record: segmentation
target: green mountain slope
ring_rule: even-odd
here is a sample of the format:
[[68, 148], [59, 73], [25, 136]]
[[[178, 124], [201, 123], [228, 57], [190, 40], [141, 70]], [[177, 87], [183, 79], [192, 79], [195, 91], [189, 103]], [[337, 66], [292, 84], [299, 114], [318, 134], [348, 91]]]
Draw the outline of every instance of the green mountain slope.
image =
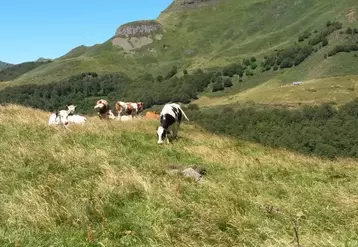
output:
[[[101, 121], [97, 118], [89, 118], [86, 126], [71, 126], [67, 129], [46, 126], [50, 113], [12, 105], [0, 108], [0, 127], [2, 138], [0, 145], [0, 177], [2, 198], [0, 204], [0, 246], [9, 246], [179, 246], [297, 246], [294, 227], [302, 246], [357, 246], [357, 221], [358, 167], [356, 161], [349, 159], [330, 160], [307, 157], [283, 150], [277, 150], [209, 133], [196, 126], [184, 122], [179, 133], [181, 138], [172, 145], [157, 146], [155, 132], [157, 121], [138, 120], [133, 122]], [[207, 173], [200, 184], [176, 174], [169, 168], [193, 166], [205, 167]]]
[[[51, 62], [52, 61], [48, 60], [43, 61], [39, 60], [40, 61], [32, 62], [27, 62], [19, 64], [14, 65], [7, 68], [1, 71], [0, 72], [0, 82], [6, 81], [10, 81], [15, 79], [21, 76], [21, 75], [25, 75], [28, 72], [32, 71], [41, 66], [45, 64], [47, 64]], [[28, 82], [31, 83], [31, 81]]]
[[[340, 21], [344, 27], [357, 25], [356, 10], [356, 0], [337, 1], [333, 0], [319, 0], [315, 1], [301, 0], [253, 0], [247, 1], [239, 0], [211, 0], [209, 1], [176, 1], [158, 17], [157, 22], [162, 26], [162, 30], [156, 30], [156, 34], [151, 33], [142, 22], [126, 24], [134, 30], [139, 29], [143, 31], [137, 35], [129, 30], [130, 35], [116, 35], [105, 43], [91, 47], [80, 47], [50, 64], [36, 69], [17, 79], [17, 83], [27, 83], [33, 81], [40, 83], [46, 83], [82, 72], [94, 71], [99, 72], [124, 72], [133, 77], [145, 72], [149, 72], [155, 75], [165, 73], [175, 64], [181, 69], [209, 68], [226, 65], [253, 56], [261, 60], [267, 55], [279, 49], [291, 46], [297, 40], [298, 36], [306, 31], [312, 32], [316, 29], [320, 29], [329, 21]], [[308, 78], [323, 77], [338, 74], [357, 73], [357, 66], [348, 70], [344, 68], [322, 70], [324, 60], [323, 55], [314, 61], [314, 66], [309, 66], [311, 71], [319, 69], [320, 73], [316, 74], [307, 71], [301, 72], [300, 68], [294, 69], [292, 73], [301, 73]], [[331, 68], [345, 62], [350, 63], [351, 57], [344, 54], [338, 59], [332, 59]], [[343, 40], [342, 36], [339, 41]]]
[[13, 65], [5, 62], [0, 61], [0, 71], [9, 67]]

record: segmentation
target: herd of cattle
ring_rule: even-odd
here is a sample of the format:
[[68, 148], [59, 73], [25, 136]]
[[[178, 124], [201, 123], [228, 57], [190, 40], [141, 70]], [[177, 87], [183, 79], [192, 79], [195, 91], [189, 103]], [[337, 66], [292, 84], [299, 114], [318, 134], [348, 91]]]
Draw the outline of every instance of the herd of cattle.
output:
[[[150, 111], [145, 114], [143, 118], [146, 119], [155, 119], [160, 121], [160, 125], [157, 130], [158, 144], [162, 144], [166, 139], [169, 144], [169, 139], [176, 139], [178, 131], [183, 115], [189, 122], [189, 119], [181, 108], [179, 104], [173, 103], [167, 103], [163, 108], [160, 114]], [[115, 116], [106, 100], [102, 99], [97, 101], [94, 107], [100, 119], [116, 119], [122, 121], [129, 121], [138, 118], [139, 114], [144, 110], [144, 102], [126, 102], [118, 101], [115, 105], [117, 116]], [[61, 110], [50, 114], [48, 125], [59, 125], [67, 127], [70, 124], [82, 124], [87, 122], [87, 118], [80, 115], [74, 114], [77, 106], [73, 105], [69, 105], [66, 110]]]

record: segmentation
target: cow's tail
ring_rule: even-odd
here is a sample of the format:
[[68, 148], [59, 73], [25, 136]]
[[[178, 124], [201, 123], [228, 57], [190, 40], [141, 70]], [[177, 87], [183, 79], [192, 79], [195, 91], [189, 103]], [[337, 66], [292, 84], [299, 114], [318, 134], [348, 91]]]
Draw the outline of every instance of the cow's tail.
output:
[[180, 108], [180, 109], [182, 113], [186, 119], [188, 122], [189, 120], [184, 111]]

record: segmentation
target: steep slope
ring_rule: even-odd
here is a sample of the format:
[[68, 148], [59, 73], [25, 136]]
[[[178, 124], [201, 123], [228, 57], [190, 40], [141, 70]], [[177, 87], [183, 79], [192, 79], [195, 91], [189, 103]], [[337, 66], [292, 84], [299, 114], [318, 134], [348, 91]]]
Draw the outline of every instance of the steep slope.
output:
[[[47, 64], [51, 62], [51, 60], [44, 60], [46, 61], [38, 60], [40, 61], [32, 62], [27, 62], [19, 64], [14, 65], [9, 67], [5, 69], [0, 71], [0, 82], [6, 81], [10, 81], [15, 79], [21, 76], [21, 75], [25, 75], [28, 72], [32, 71], [41, 66]], [[31, 82], [30, 80], [29, 83]]]
[[[278, 49], [290, 46], [297, 41], [298, 36], [307, 30], [311, 32], [324, 26], [327, 21], [341, 21], [344, 26], [357, 24], [356, 11], [356, 4], [354, 0], [337, 1], [333, 0], [324, 1], [290, 0], [253, 0], [247, 1], [221, 0], [199, 1], [189, 0], [191, 1], [176, 1], [164, 11], [157, 20], [149, 22], [161, 26], [159, 34], [143, 33], [137, 30], [146, 30], [145, 26], [148, 22], [136, 22], [123, 25], [128, 30], [134, 30], [133, 35], [119, 38], [117, 34], [106, 43], [82, 50], [74, 56], [66, 56], [48, 65], [37, 69], [18, 79], [17, 83], [25, 83], [32, 81], [47, 83], [71, 75], [89, 71], [104, 72], [123, 72], [133, 76], [146, 72], [154, 74], [161, 74], [169, 70], [175, 64], [181, 69], [207, 68], [226, 65], [230, 63], [240, 61], [244, 58], [254, 56], [260, 59]], [[318, 76], [322, 77], [332, 75], [332, 71], [326, 71]], [[332, 65], [333, 66], [347, 59], [345, 55]], [[322, 66], [323, 56], [314, 67]], [[343, 74], [349, 73], [342, 70]], [[311, 75], [312, 79], [316, 75]]]
[[6, 69], [7, 68], [13, 65], [5, 62], [0, 61], [0, 70]]
[[[282, 150], [275, 150], [217, 135], [210, 134], [193, 125], [184, 124], [178, 134], [182, 137], [172, 145], [158, 146], [156, 142], [155, 129], [157, 122], [140, 120], [128, 123], [101, 121], [92, 117], [85, 126], [71, 126], [67, 129], [46, 126], [50, 113], [12, 105], [0, 108], [0, 128], [2, 139], [0, 146], [0, 175], [2, 199], [0, 203], [0, 242], [1, 246], [156, 246], [296, 246], [295, 228], [302, 246], [356, 246], [358, 217], [355, 211], [358, 198], [357, 161], [346, 159], [333, 161], [307, 157]], [[170, 166], [203, 166], [207, 172], [200, 184], [178, 175], [168, 173]]]

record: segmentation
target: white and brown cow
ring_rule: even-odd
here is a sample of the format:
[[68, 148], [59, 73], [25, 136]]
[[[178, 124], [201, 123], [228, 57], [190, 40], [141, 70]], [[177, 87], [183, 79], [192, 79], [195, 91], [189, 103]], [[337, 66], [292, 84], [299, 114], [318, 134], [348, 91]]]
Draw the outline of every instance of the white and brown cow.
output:
[[136, 103], [128, 102], [118, 101], [115, 106], [118, 116], [119, 120], [120, 119], [122, 115], [131, 115], [132, 117], [136, 117], [139, 113], [143, 111], [144, 107], [144, 103], [142, 102], [134, 102]]
[[169, 136], [171, 136], [174, 140], [177, 136], [178, 130], [180, 126], [182, 119], [183, 114], [185, 118], [189, 121], [189, 119], [181, 108], [179, 104], [173, 103], [169, 103], [171, 104], [166, 104], [163, 108], [160, 114], [160, 125], [157, 130], [158, 141], [158, 145], [163, 143], [166, 138], [168, 143], [169, 143]]
[[110, 108], [108, 102], [106, 100], [102, 99], [101, 99], [97, 101], [95, 106], [94, 107], [94, 108], [98, 113], [99, 118], [102, 119], [106, 119], [110, 118], [111, 114]]

